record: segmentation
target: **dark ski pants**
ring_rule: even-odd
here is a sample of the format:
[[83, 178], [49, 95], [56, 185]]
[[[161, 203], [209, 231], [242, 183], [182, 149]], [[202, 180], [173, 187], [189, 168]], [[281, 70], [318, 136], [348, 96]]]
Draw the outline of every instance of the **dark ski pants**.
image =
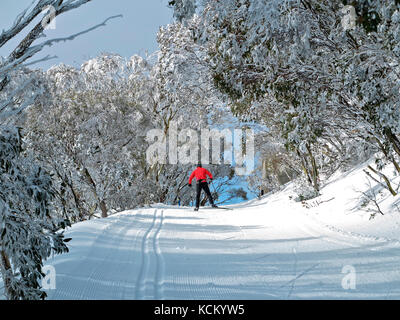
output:
[[213, 199], [210, 192], [209, 187], [207, 182], [199, 182], [201, 183], [196, 183], [196, 208], [199, 208], [201, 191], [203, 189], [207, 196], [210, 202], [212, 206], [214, 203]]

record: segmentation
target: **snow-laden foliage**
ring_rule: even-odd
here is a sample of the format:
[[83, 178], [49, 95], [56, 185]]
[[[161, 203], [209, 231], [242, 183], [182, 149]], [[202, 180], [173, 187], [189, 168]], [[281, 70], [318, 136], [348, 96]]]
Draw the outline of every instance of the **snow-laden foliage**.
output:
[[196, 11], [196, 0], [173, 0], [169, 1], [169, 6], [171, 6], [174, 10], [174, 18], [178, 20], [179, 22], [183, 22], [188, 19], [192, 18]]
[[[172, 125], [177, 129], [191, 128], [196, 130], [207, 124], [210, 105], [217, 102], [209, 88], [212, 81], [211, 76], [202, 76], [201, 64], [195, 60], [200, 59], [194, 47], [179, 56], [173, 54], [173, 49], [189, 31], [182, 26], [182, 30], [169, 29], [160, 31], [159, 39], [161, 49], [155, 62], [138, 56], [126, 59], [114, 54], [104, 54], [83, 64], [80, 69], [60, 65], [49, 70], [44, 76], [47, 80], [49, 96], [29, 110], [25, 124], [26, 136], [25, 142], [33, 152], [34, 156], [54, 174], [59, 213], [76, 221], [87, 219], [100, 211], [104, 218], [113, 210], [129, 209], [155, 202], [189, 204], [192, 194], [187, 185], [187, 178], [194, 165], [168, 162], [147, 163], [146, 152], [149, 146], [146, 136], [150, 129], [159, 129], [167, 136], [173, 134]], [[215, 168], [214, 174], [221, 177], [232, 177], [230, 165]]]
[[132, 68], [135, 64], [116, 55], [103, 55], [84, 64], [80, 70], [62, 65], [50, 69], [47, 73], [51, 95], [50, 100], [46, 100], [31, 109], [26, 123], [27, 137], [26, 141], [39, 159], [48, 165], [57, 177], [58, 193], [62, 208], [68, 216], [72, 214], [77, 219], [84, 219], [101, 209], [103, 217], [107, 215], [108, 208], [123, 209], [138, 206], [138, 196], [143, 176], [137, 169], [144, 161], [143, 156], [146, 147], [144, 139], [151, 120], [146, 115], [145, 111], [137, 100], [138, 88], [143, 83], [136, 81], [130, 81], [129, 77], [139, 77], [142, 69], [135, 74]]
[[47, 93], [46, 81], [40, 71], [29, 70], [28, 68], [22, 68], [9, 73], [9, 83], [0, 92], [0, 125], [19, 125], [23, 122], [24, 114], [24, 110], [30, 107], [39, 99], [44, 99]]
[[0, 249], [1, 260], [0, 268], [3, 281], [5, 285], [5, 294], [8, 299], [31, 299], [46, 298], [46, 293], [41, 290], [40, 278], [45, 275], [42, 273], [43, 261], [50, 257], [52, 253], [60, 253], [67, 252], [63, 234], [60, 230], [66, 227], [68, 221], [52, 216], [51, 203], [53, 195], [52, 182], [50, 175], [33, 161], [22, 156], [22, 143], [19, 130], [14, 127], [3, 127], [0, 131]]
[[[20, 126], [25, 122], [24, 110], [36, 104], [46, 100], [48, 91], [47, 82], [40, 71], [32, 71], [26, 68], [28, 59], [34, 57], [46, 47], [62, 41], [66, 41], [104, 25], [109, 19], [96, 26], [65, 38], [50, 39], [42, 42], [37, 41], [44, 36], [44, 30], [49, 21], [38, 19], [44, 10], [53, 9], [55, 17], [77, 8], [91, 0], [36, 0], [17, 16], [11, 27], [2, 29], [0, 36], [0, 48], [9, 43], [24, 31], [24, 37], [8, 55], [0, 58], [0, 267], [4, 292], [7, 299], [38, 299], [47, 297], [41, 289], [42, 265], [52, 252], [59, 253], [66, 252], [67, 248], [63, 241], [63, 233], [58, 232], [69, 224], [68, 220], [60, 218], [53, 208], [55, 192], [52, 178], [42, 164], [29, 155], [32, 150], [23, 150]], [[35, 62], [51, 59], [47, 56]]]
[[278, 140], [282, 138], [285, 146], [297, 161], [306, 178], [318, 193], [322, 179], [328, 177], [339, 168], [349, 166], [366, 159], [371, 153], [378, 151], [378, 171], [388, 162], [393, 163], [399, 172], [398, 159], [400, 154], [398, 101], [399, 97], [399, 3], [395, 1], [352, 1], [356, 14], [354, 26], [348, 27], [344, 9], [346, 4], [341, 1], [293, 0], [223, 0], [219, 1], [208, 1], [200, 17], [195, 17], [188, 24], [194, 26], [193, 39], [207, 51], [216, 86], [229, 97], [232, 110], [244, 120], [254, 120], [266, 124]]
[[[207, 61], [207, 51], [193, 39], [193, 33], [196, 27], [196, 20], [190, 20], [188, 24], [174, 23], [160, 29], [157, 39], [159, 44], [158, 61], [154, 66], [153, 79], [155, 86], [155, 101], [157, 101], [158, 127], [162, 127], [166, 134], [172, 132], [170, 127], [173, 122], [179, 129], [191, 129], [197, 132], [199, 147], [201, 143], [200, 134], [202, 129], [210, 129], [218, 125], [219, 120], [230, 113], [221, 100], [221, 95], [213, 84], [212, 74]], [[193, 164], [185, 165], [180, 164], [163, 166], [160, 172], [160, 165], [156, 165], [151, 168], [151, 173], [162, 172], [167, 179], [161, 179], [164, 194], [172, 187], [173, 192], [167, 192], [174, 198], [168, 198], [168, 202], [176, 203], [176, 197], [181, 200], [181, 204], [189, 204], [193, 195], [191, 190], [187, 188], [187, 176], [193, 168]], [[209, 165], [214, 175], [221, 178], [221, 185], [217, 187], [220, 192], [234, 184], [231, 165]], [[181, 177], [175, 180], [174, 176], [179, 172]], [[178, 149], [185, 143], [178, 141]], [[157, 174], [154, 179], [159, 182]]]

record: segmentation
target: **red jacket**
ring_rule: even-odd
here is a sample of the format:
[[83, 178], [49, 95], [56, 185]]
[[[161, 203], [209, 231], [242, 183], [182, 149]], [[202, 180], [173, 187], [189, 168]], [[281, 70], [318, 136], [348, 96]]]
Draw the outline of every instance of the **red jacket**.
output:
[[213, 179], [212, 174], [206, 169], [201, 167], [197, 167], [191, 174], [189, 180], [189, 184], [191, 184], [193, 178], [195, 177], [197, 182], [198, 182], [201, 180], [207, 180], [207, 175], [211, 178], [209, 179]]

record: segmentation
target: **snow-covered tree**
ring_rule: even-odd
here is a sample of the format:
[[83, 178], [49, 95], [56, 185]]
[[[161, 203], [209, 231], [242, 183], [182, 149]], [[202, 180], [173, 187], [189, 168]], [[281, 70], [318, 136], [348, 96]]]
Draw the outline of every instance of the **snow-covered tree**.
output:
[[183, 22], [188, 19], [192, 18], [196, 11], [196, 0], [171, 0], [168, 5], [174, 9], [174, 18], [178, 20], [179, 22]]
[[117, 55], [105, 54], [85, 63], [80, 70], [62, 65], [50, 69], [47, 73], [51, 95], [50, 99], [42, 102], [31, 109], [26, 123], [27, 135], [27, 142], [40, 160], [48, 164], [58, 180], [58, 194], [63, 208], [68, 207], [71, 214], [79, 220], [88, 218], [96, 211], [101, 211], [102, 216], [106, 217], [110, 208], [119, 209], [134, 207], [138, 204], [135, 196], [142, 180], [137, 168], [142, 164], [145, 151], [145, 134], [151, 121], [136, 98], [139, 94], [138, 87], [142, 85], [139, 80], [134, 78], [138, 75], [133, 71], [142, 60], [134, 61], [137, 57], [128, 61]]
[[42, 272], [43, 262], [53, 253], [62, 253], [68, 251], [62, 230], [69, 224], [68, 220], [53, 215], [51, 204], [53, 196], [52, 180], [50, 175], [40, 166], [30, 159], [22, 156], [22, 141], [19, 128], [2, 126], [0, 132], [0, 264], [0, 270], [4, 285], [5, 294], [8, 299], [34, 299], [45, 298], [46, 294], [41, 289], [40, 278], [45, 275]]
[[[27, 36], [5, 57], [0, 57], [0, 196], [0, 267], [6, 298], [11, 299], [36, 299], [45, 298], [46, 294], [41, 289], [40, 279], [43, 275], [42, 270], [43, 262], [53, 253], [61, 253], [67, 251], [62, 230], [69, 224], [68, 220], [61, 218], [53, 208], [54, 192], [51, 176], [45, 168], [29, 155], [30, 150], [24, 150], [20, 128], [15, 127], [24, 122], [24, 116], [22, 112], [36, 103], [46, 95], [46, 81], [40, 72], [27, 69], [28, 60], [36, 55], [46, 47], [61, 41], [71, 40], [79, 35], [105, 24], [108, 19], [101, 24], [79, 33], [65, 38], [52, 39], [37, 43], [44, 35], [44, 30], [52, 18], [77, 8], [91, 0], [36, 0], [17, 16], [12, 26], [0, 32], [0, 48], [25, 31]], [[43, 10], [54, 13], [37, 22]], [[49, 55], [39, 61], [50, 59]]]
[[[113, 210], [123, 210], [155, 202], [188, 204], [191, 199], [191, 192], [187, 185], [187, 179], [193, 164], [177, 163], [168, 158], [168, 162], [147, 163], [146, 152], [150, 142], [145, 140], [150, 129], [159, 129], [167, 136], [178, 135], [178, 128], [188, 128], [199, 129], [202, 124], [206, 125], [210, 104], [216, 101], [211, 92], [206, 90], [207, 79], [186, 59], [172, 54], [171, 47], [162, 45], [157, 57], [146, 59], [135, 56], [128, 60], [114, 54], [104, 54], [83, 64], [80, 70], [62, 65], [49, 69], [46, 74], [49, 96], [29, 110], [25, 124], [26, 132], [26, 142], [39, 160], [47, 165], [48, 170], [54, 173], [59, 212], [77, 221], [89, 218], [99, 210], [104, 218]], [[215, 173], [223, 177], [230, 175], [228, 168], [219, 168]], [[192, 59], [198, 59], [195, 53], [191, 52]], [[169, 37], [170, 42], [180, 39]]]
[[204, 11], [198, 19], [193, 38], [208, 51], [209, 61], [217, 87], [230, 98], [231, 109], [243, 119], [260, 121], [271, 128], [271, 133], [283, 138], [286, 146], [298, 160], [306, 178], [318, 193], [321, 179], [326, 178], [338, 168], [364, 160], [373, 152], [381, 150], [384, 159], [398, 168], [398, 108], [397, 104], [399, 91], [398, 70], [398, 25], [399, 3], [391, 1], [352, 1], [358, 18], [352, 28], [347, 28], [343, 12], [344, 4], [340, 1], [293, 0], [279, 1], [253, 0], [207, 1]]
[[[160, 49], [158, 53], [158, 61], [155, 65], [153, 77], [155, 83], [154, 94], [154, 101], [157, 101], [158, 127], [162, 129], [166, 135], [175, 134], [171, 129], [171, 123], [178, 128], [191, 129], [197, 132], [199, 147], [201, 143], [200, 134], [201, 129], [212, 128], [221, 116], [229, 112], [223, 104], [220, 94], [213, 84], [213, 79], [207, 61], [207, 53], [202, 46], [194, 42], [193, 35], [197, 21], [193, 19], [184, 24], [176, 22], [160, 29], [158, 36], [158, 41]], [[187, 178], [195, 163], [184, 165], [180, 163], [172, 165], [170, 160], [168, 165], [158, 163], [153, 166], [150, 171], [154, 176], [155, 181], [159, 182], [164, 194], [171, 191], [171, 187], [174, 192], [169, 194], [174, 198], [168, 198], [168, 202], [177, 203], [176, 199], [180, 199], [182, 204], [189, 204], [193, 193], [187, 186]], [[226, 182], [221, 185], [228, 187], [227, 181], [232, 180], [230, 164], [210, 166], [216, 176], [220, 177]], [[163, 174], [163, 180], [157, 177], [158, 173]], [[178, 142], [178, 147], [182, 146], [186, 142]], [[197, 162], [201, 157], [195, 157]], [[179, 175], [179, 179], [174, 178]]]

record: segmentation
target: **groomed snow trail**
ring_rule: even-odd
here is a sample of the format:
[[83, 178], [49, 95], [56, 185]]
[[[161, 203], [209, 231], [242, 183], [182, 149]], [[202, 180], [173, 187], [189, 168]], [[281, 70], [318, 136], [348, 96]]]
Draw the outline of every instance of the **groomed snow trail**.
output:
[[[400, 299], [400, 242], [395, 239], [387, 239], [351, 232], [322, 223], [296, 203], [283, 200], [278, 194], [263, 200], [232, 206], [233, 210], [201, 209], [198, 213], [189, 208], [158, 205], [153, 208], [122, 212], [105, 219], [84, 222], [73, 226], [66, 234], [74, 239], [70, 242], [70, 253], [55, 257], [47, 262], [56, 268], [56, 289], [47, 291], [50, 299], [366, 299]], [[342, 287], [343, 279], [349, 274], [341, 272], [346, 265], [355, 269], [355, 288], [346, 290]]]

